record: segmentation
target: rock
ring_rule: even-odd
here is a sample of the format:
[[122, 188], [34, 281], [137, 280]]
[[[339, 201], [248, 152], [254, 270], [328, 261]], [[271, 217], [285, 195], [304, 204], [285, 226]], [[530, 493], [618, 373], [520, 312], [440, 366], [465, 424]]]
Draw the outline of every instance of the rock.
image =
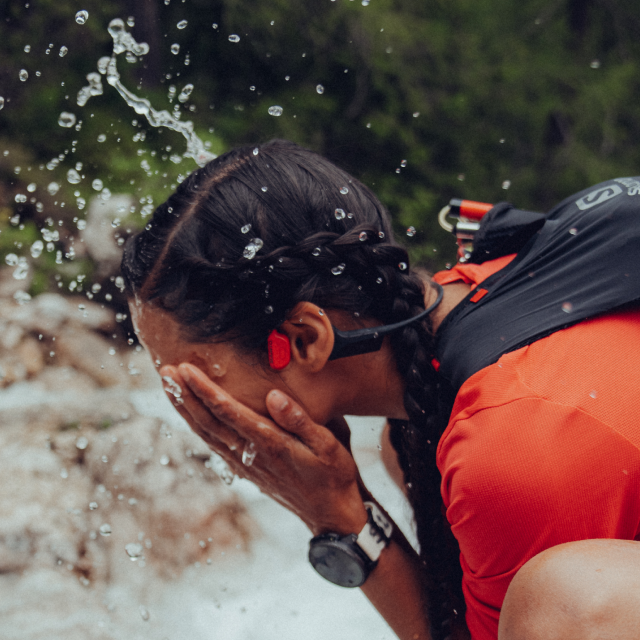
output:
[[59, 365], [72, 367], [87, 374], [102, 386], [109, 386], [127, 383], [127, 372], [122, 359], [111, 342], [91, 332], [77, 331], [70, 327], [66, 327], [58, 333], [54, 345], [56, 361]]

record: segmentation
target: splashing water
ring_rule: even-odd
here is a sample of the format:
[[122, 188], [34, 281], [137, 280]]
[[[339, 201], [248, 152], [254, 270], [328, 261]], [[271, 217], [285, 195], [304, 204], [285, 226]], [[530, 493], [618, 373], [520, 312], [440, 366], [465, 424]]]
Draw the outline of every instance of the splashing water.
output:
[[[144, 115], [151, 126], [156, 128], [163, 127], [183, 135], [187, 142], [187, 149], [183, 157], [193, 159], [199, 166], [203, 166], [216, 156], [205, 149], [202, 140], [195, 134], [192, 121], [179, 121], [177, 117], [165, 110], [158, 111], [152, 107], [150, 101], [136, 95], [130, 91], [122, 84], [117, 67], [117, 56], [123, 53], [139, 57], [146, 55], [149, 51], [148, 43], [138, 43], [126, 29], [124, 21], [118, 18], [110, 22], [108, 30], [113, 40], [113, 51], [111, 57], [104, 57], [99, 60], [97, 66], [100, 74], [106, 76], [107, 83], [115, 88], [129, 106], [133, 108], [136, 113]], [[87, 76], [90, 84], [80, 90], [77, 101], [80, 106], [84, 106], [90, 97], [102, 94], [102, 85], [99, 74], [92, 73]]]
[[253, 463], [257, 454], [255, 443], [251, 442], [247, 442], [243, 448], [242, 459], [242, 463], [246, 466], [251, 466]]
[[235, 477], [236, 476], [221, 456], [213, 452], [212, 451], [210, 458], [210, 467], [226, 485], [231, 485]]

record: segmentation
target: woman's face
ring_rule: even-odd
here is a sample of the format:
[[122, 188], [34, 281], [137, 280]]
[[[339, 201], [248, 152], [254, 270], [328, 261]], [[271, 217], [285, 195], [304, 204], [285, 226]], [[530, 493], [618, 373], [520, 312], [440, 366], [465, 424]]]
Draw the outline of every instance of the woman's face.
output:
[[177, 366], [182, 363], [190, 363], [196, 365], [216, 383], [238, 400], [261, 415], [268, 415], [264, 398], [270, 390], [280, 387], [277, 376], [272, 375], [256, 362], [251, 362], [251, 357], [238, 351], [231, 343], [191, 343], [184, 340], [180, 326], [169, 313], [149, 303], [141, 304], [132, 301], [130, 305], [131, 315], [137, 336], [152, 358], [158, 370], [165, 365]]

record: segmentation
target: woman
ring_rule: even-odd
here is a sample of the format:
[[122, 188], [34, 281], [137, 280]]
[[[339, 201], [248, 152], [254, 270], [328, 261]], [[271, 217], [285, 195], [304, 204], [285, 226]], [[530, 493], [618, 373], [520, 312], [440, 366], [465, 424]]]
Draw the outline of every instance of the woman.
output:
[[[473, 640], [496, 638], [502, 601], [512, 580], [502, 617], [501, 638], [595, 637], [603, 624], [613, 638], [634, 638], [640, 623], [637, 598], [630, 596], [640, 574], [640, 553], [633, 542], [603, 541], [571, 544], [544, 551], [561, 543], [590, 538], [634, 539], [639, 530], [640, 431], [631, 406], [619, 416], [627, 431], [588, 414], [584, 398], [555, 397], [538, 365], [548, 362], [558, 380], [586, 364], [556, 354], [561, 334], [578, 335], [580, 345], [590, 338], [588, 322], [508, 354], [461, 385], [448, 425], [439, 417], [440, 378], [434, 367], [435, 333], [477, 284], [510, 262], [507, 257], [438, 274], [441, 286], [409, 269], [406, 252], [394, 242], [385, 210], [367, 188], [322, 158], [285, 141], [233, 150], [191, 174], [155, 213], [146, 230], [128, 242], [122, 264], [137, 333], [157, 363], [176, 408], [204, 440], [227, 461], [234, 473], [252, 480], [263, 490], [302, 518], [313, 533], [310, 558], [319, 572], [339, 584], [358, 584], [402, 639], [466, 637], [465, 616]], [[360, 479], [349, 448], [344, 415], [387, 415], [417, 523], [419, 557], [375, 505]], [[555, 510], [569, 484], [574, 495], [589, 485], [582, 464], [565, 477], [549, 476], [550, 484], [518, 482], [501, 443], [515, 462], [539, 468], [548, 452], [570, 461], [573, 446], [583, 446], [578, 428], [574, 440], [559, 437], [578, 415], [599, 451], [617, 453], [626, 470], [601, 527], [603, 514], [589, 514], [589, 500], [581, 500], [553, 523], [543, 518], [546, 494], [558, 483], [561, 491], [550, 501]], [[612, 334], [607, 344], [595, 344], [590, 362], [604, 354], [597, 366], [619, 373], [618, 354], [635, 363], [640, 357], [640, 328], [636, 312], [627, 312], [596, 331]], [[611, 402], [639, 396], [636, 370], [615, 378], [598, 391]], [[537, 424], [539, 406], [544, 405], [544, 425]], [[588, 583], [601, 595], [595, 605]], [[496, 397], [507, 388], [516, 396]], [[596, 586], [606, 574], [606, 590]], [[619, 344], [631, 329], [632, 339]]]

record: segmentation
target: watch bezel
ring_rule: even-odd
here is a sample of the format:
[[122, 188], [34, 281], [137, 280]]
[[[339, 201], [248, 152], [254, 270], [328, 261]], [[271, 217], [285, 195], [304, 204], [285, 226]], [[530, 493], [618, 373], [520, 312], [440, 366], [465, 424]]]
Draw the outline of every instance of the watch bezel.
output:
[[[333, 533], [327, 533], [315, 537], [310, 541], [309, 560], [316, 571], [324, 578], [336, 585], [349, 588], [355, 588], [363, 585], [370, 573], [377, 563], [371, 560], [357, 544], [357, 534], [351, 534], [344, 536]], [[322, 562], [327, 553], [340, 556], [339, 567], [332, 567]], [[346, 580], [345, 575], [350, 573], [356, 577], [352, 580]]]

